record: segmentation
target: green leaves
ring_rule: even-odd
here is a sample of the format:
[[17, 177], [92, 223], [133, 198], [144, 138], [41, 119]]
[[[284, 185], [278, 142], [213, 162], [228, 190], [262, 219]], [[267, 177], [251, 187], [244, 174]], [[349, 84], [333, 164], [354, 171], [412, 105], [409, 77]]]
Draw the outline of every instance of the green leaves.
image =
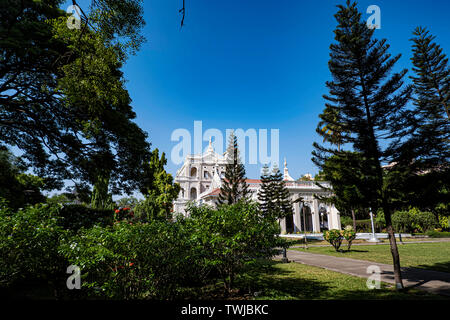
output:
[[136, 215], [143, 221], [149, 221], [153, 219], [170, 219], [172, 216], [172, 203], [177, 197], [180, 190], [179, 184], [174, 183], [172, 175], [166, 172], [164, 168], [167, 162], [165, 157], [165, 153], [162, 153], [161, 158], [159, 158], [159, 150], [155, 149], [151, 153], [149, 162], [144, 164], [143, 173], [140, 179], [140, 191], [145, 195], [145, 200], [140, 202], [136, 207]]
[[263, 215], [256, 203], [241, 201], [232, 205], [222, 204], [217, 210], [207, 206], [202, 206], [198, 207], [194, 206], [189, 207], [188, 211], [190, 215], [190, 219], [186, 221], [195, 231], [195, 238], [203, 249], [206, 264], [214, 267], [222, 277], [227, 290], [231, 290], [235, 276], [239, 274], [245, 264], [259, 257], [270, 257], [275, 254], [274, 248], [282, 244], [278, 237], [279, 233], [279, 226], [273, 217]]

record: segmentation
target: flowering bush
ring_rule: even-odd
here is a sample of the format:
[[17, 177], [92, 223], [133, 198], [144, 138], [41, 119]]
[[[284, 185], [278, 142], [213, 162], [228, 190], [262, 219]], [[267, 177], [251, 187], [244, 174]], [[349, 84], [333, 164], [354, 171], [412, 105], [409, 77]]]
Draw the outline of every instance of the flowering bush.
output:
[[356, 233], [351, 226], [347, 226], [341, 233], [343, 237], [347, 242], [347, 250], [349, 251], [351, 247], [352, 242], [356, 237]]
[[343, 231], [335, 229], [331, 229], [333, 230], [328, 230], [324, 231], [323, 235], [324, 239], [328, 242], [334, 247], [336, 251], [339, 251], [339, 249], [342, 243], [343, 237]]
[[134, 212], [128, 207], [124, 207], [126, 208], [120, 208], [115, 210], [114, 213], [114, 219], [115, 221], [130, 220], [134, 218]]

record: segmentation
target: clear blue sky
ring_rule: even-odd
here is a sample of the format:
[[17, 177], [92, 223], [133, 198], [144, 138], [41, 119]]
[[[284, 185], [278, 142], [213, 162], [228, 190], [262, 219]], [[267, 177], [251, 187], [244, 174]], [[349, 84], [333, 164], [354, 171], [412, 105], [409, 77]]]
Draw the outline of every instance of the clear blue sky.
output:
[[[308, 172], [315, 174], [318, 170], [311, 161], [312, 142], [319, 139], [315, 132], [319, 113], [325, 108], [322, 96], [326, 91], [325, 82], [330, 76], [327, 65], [335, 24], [334, 14], [337, 10], [336, 5], [346, 1], [316, 0], [312, 1], [290, 0], [186, 0], [185, 26], [180, 30], [181, 16], [178, 12], [182, 5], [182, 0], [166, 0], [145, 1], [145, 25], [144, 34], [148, 40], [137, 54], [131, 57], [124, 68], [127, 87], [133, 100], [132, 104], [137, 114], [136, 122], [148, 132], [153, 148], [157, 147], [169, 156], [175, 142], [170, 141], [171, 132], [178, 128], [185, 128], [193, 132], [194, 120], [203, 120], [203, 129], [216, 128], [222, 130], [235, 128], [255, 128], [280, 129], [280, 162], [286, 156], [291, 175], [295, 178]], [[402, 57], [395, 69], [410, 68], [411, 46], [410, 40], [414, 27], [421, 25], [429, 28], [449, 56], [450, 52], [450, 1], [441, 0], [417, 1], [370, 0], [357, 2], [365, 20], [371, 15], [365, 13], [368, 6], [374, 4], [381, 8], [381, 29], [374, 34], [379, 38], [387, 38], [393, 54], [402, 53]], [[254, 179], [259, 176], [260, 165], [247, 165], [247, 176]], [[169, 161], [167, 170], [174, 174], [178, 167]]]

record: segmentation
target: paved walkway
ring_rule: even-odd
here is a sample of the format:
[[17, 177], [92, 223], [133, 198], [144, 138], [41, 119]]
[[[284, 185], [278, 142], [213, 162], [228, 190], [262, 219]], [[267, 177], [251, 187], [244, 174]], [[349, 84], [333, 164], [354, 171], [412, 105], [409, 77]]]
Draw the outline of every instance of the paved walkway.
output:
[[[435, 243], [446, 242], [450, 242], [450, 238], [439, 238], [441, 239], [431, 240], [415, 240], [409, 241], [411, 240], [401, 242], [397, 239], [396, 238], [397, 242], [398, 245], [407, 244], [411, 244], [416, 243], [420, 244], [425, 243]], [[389, 240], [387, 239], [383, 239], [383, 242], [371, 243], [373, 242], [356, 243], [352, 243], [352, 247], [355, 246], [359, 246], [380, 245], [390, 245]], [[308, 247], [330, 247], [330, 244], [320, 244], [322, 245], [314, 244], [309, 244], [308, 242]], [[289, 247], [291, 248], [303, 248], [306, 246], [303, 244], [298, 244], [300, 245], [295, 245]]]
[[[370, 261], [351, 259], [313, 253], [302, 252], [294, 250], [287, 250], [287, 256], [290, 261], [315, 266], [342, 273], [360, 277], [367, 278], [372, 274], [367, 274], [367, 268], [372, 265], [378, 266], [381, 270], [381, 281], [386, 283], [395, 284], [393, 270], [393, 266]], [[427, 270], [415, 268], [402, 268], [403, 283], [405, 287], [414, 287], [428, 291], [437, 294], [450, 295], [450, 273]], [[276, 257], [281, 259], [281, 256]]]

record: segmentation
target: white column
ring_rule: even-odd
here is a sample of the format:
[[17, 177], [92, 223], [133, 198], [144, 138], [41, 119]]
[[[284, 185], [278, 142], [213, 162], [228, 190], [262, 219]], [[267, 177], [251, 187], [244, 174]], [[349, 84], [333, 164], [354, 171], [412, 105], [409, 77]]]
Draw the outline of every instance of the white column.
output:
[[297, 201], [297, 203], [294, 203], [294, 232], [300, 232], [301, 230], [301, 222], [300, 209], [300, 205]]
[[332, 229], [336, 229], [340, 230], [341, 228], [340, 216], [338, 211], [334, 205], [333, 203], [330, 208], [330, 216], [333, 223], [332, 225]]
[[279, 220], [280, 225], [281, 229], [281, 233], [284, 234], [286, 234], [286, 218], [283, 218]]
[[313, 210], [314, 210], [312, 218], [313, 222], [313, 231], [316, 232], [320, 232], [320, 225], [319, 208], [319, 204], [317, 199], [314, 199], [313, 202]]

